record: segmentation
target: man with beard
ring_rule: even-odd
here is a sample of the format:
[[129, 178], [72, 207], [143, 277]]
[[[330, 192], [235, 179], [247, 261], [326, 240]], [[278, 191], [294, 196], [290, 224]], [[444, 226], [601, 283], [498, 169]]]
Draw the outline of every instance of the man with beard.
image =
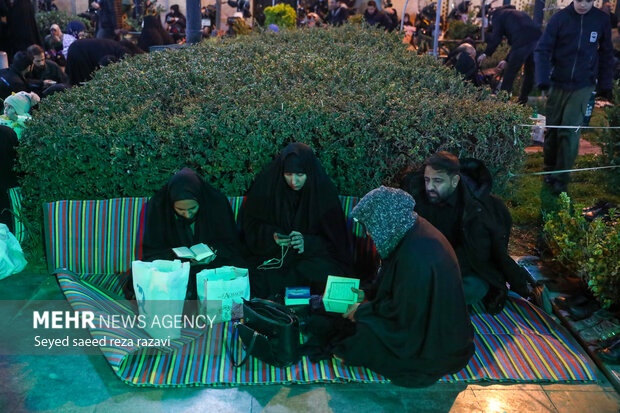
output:
[[421, 170], [408, 175], [403, 182], [403, 188], [417, 200], [416, 211], [438, 229], [449, 241], [456, 253], [463, 278], [463, 286], [467, 305], [483, 302], [488, 312], [494, 314], [503, 309], [507, 295], [507, 282], [512, 290], [523, 296], [528, 296], [527, 279], [527, 272], [512, 260], [507, 250], [512, 220], [506, 207], [500, 199], [491, 194], [492, 182], [491, 174], [482, 162], [471, 158], [459, 160], [456, 156], [448, 152], [443, 151], [432, 155], [426, 159]]
[[33, 69], [26, 74], [27, 81], [30, 88], [40, 91], [54, 84], [60, 83], [69, 84], [69, 78], [55, 62], [47, 60], [46, 59], [44, 50], [39, 45], [32, 45], [27, 49], [27, 53], [33, 58]]

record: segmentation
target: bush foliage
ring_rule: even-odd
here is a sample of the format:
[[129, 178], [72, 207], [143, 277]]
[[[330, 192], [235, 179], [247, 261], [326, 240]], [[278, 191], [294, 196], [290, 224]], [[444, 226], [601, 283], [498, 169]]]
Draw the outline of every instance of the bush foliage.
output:
[[101, 69], [87, 85], [46, 98], [23, 136], [19, 152], [26, 208], [31, 220], [39, 215], [41, 202], [63, 199], [85, 199], [151, 195], [177, 170], [186, 165], [196, 170], [227, 195], [244, 194], [254, 177], [278, 151], [291, 141], [302, 141], [312, 146], [342, 194], [361, 195], [381, 184], [394, 184], [398, 172], [411, 163], [418, 164], [427, 156], [440, 148], [484, 160], [493, 172], [515, 171], [521, 163], [530, 131], [512, 126], [527, 121], [528, 110], [490, 97], [487, 92], [464, 83], [458, 75], [429, 56], [420, 57], [408, 51], [398, 37], [355, 25], [336, 29], [311, 29], [246, 36], [225, 40], [212, 39], [197, 46], [137, 56]]
[[620, 305], [620, 262], [618, 258], [620, 254], [620, 220], [614, 210], [610, 210], [611, 222], [605, 222], [600, 217], [589, 223], [582, 214], [580, 207], [571, 205], [570, 199], [564, 192], [560, 199], [561, 207], [556, 213], [544, 215], [545, 224], [543, 230], [545, 238], [555, 258], [574, 274], [581, 278], [598, 301], [605, 307], [613, 305]]
[[[618, 167], [607, 170], [607, 174], [610, 179], [609, 189], [616, 193], [620, 193], [620, 166], [620, 139], [620, 131], [616, 129], [606, 129], [601, 135], [602, 148], [604, 157], [608, 165], [613, 165]], [[614, 89], [614, 106], [608, 107], [605, 110], [607, 117], [610, 126], [620, 126], [620, 87], [617, 82]]]
[[274, 6], [264, 8], [265, 22], [265, 26], [268, 26], [272, 24], [276, 24], [280, 28], [293, 28], [296, 26], [296, 22], [297, 16], [295, 11], [289, 4], [281, 3]]

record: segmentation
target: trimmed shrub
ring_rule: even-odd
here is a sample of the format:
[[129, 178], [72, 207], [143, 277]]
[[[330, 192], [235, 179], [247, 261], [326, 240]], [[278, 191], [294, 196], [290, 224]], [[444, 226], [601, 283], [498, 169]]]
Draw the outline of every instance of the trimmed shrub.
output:
[[561, 263], [570, 271], [581, 278], [585, 284], [602, 306], [607, 308], [613, 305], [620, 305], [620, 262], [618, 258], [620, 254], [620, 219], [614, 210], [609, 210], [610, 222], [605, 222], [600, 217], [589, 223], [581, 213], [582, 206], [572, 206], [569, 198], [564, 192], [560, 198], [560, 208], [557, 212], [544, 215], [544, 225], [543, 232], [546, 240], [556, 260]]
[[361, 195], [382, 184], [395, 184], [399, 172], [410, 163], [417, 164], [438, 148], [481, 159], [500, 177], [519, 168], [530, 131], [513, 125], [526, 122], [530, 110], [489, 97], [489, 92], [463, 82], [459, 75], [428, 56], [418, 56], [408, 51], [397, 36], [353, 25], [330, 30], [314, 29], [246, 36], [223, 40], [212, 39], [197, 46], [141, 55], [101, 69], [88, 84], [47, 98], [25, 132], [19, 149], [20, 167], [25, 174], [22, 187], [29, 219], [39, 219], [41, 202], [63, 199], [83, 199], [150, 195], [183, 165], [193, 168], [226, 194], [239, 195], [245, 192], [255, 176], [288, 142], [302, 141], [313, 147], [341, 194]]
[[[600, 134], [601, 138], [603, 154], [607, 164], [618, 166], [620, 165], [620, 131], [616, 129], [606, 129]], [[617, 81], [614, 90], [614, 106], [607, 107], [605, 110], [609, 126], [620, 126], [620, 86]], [[615, 193], [620, 193], [620, 167], [605, 171], [609, 179], [609, 190]]]
[[264, 8], [265, 22], [264, 26], [268, 26], [272, 24], [276, 24], [280, 28], [292, 28], [296, 27], [296, 22], [297, 16], [295, 11], [289, 4], [281, 3], [274, 6]]

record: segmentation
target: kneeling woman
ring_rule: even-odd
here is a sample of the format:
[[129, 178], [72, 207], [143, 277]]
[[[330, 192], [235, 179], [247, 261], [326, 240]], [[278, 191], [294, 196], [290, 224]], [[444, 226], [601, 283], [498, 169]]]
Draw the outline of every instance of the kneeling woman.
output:
[[252, 296], [267, 297], [282, 293], [286, 286], [310, 286], [313, 293], [322, 293], [328, 275], [351, 275], [352, 250], [344, 216], [336, 189], [310, 147], [301, 143], [292, 143], [285, 148], [256, 178], [248, 193], [243, 218], [243, 232], [247, 246], [259, 265], [257, 270], [250, 273]]
[[397, 385], [409, 387], [422, 387], [431, 385], [444, 375], [458, 372], [467, 365], [474, 352], [473, 328], [467, 311], [457, 259], [451, 245], [438, 230], [414, 212], [415, 202], [410, 195], [399, 189], [382, 187], [372, 191], [361, 200], [353, 211], [352, 216], [363, 224], [373, 239], [382, 260], [376, 284], [368, 292], [373, 298], [367, 302], [351, 306], [342, 323], [332, 322], [326, 329], [324, 324], [310, 323], [310, 330], [329, 351], [349, 365], [364, 366], [385, 376]]
[[242, 251], [243, 247], [239, 240], [232, 210], [226, 197], [207, 183], [191, 169], [184, 168], [173, 176], [146, 204], [146, 224], [143, 245], [143, 260], [148, 261], [159, 259], [172, 260], [177, 258], [172, 249], [178, 247], [190, 247], [198, 243], [204, 243], [217, 253], [201, 262], [193, 262], [188, 285], [188, 299], [196, 299], [196, 285], [195, 274], [205, 268], [215, 268], [226, 265], [231, 265], [247, 268]]

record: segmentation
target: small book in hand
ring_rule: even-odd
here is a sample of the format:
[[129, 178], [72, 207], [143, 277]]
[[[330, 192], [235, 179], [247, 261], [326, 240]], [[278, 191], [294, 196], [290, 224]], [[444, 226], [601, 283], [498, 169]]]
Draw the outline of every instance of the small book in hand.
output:
[[325, 292], [323, 296], [323, 303], [327, 312], [346, 313], [350, 305], [357, 303], [357, 294], [352, 291], [352, 288], [359, 289], [360, 280], [359, 279], [329, 275], [327, 280]]
[[188, 258], [193, 259], [197, 261], [201, 261], [215, 254], [207, 245], [203, 243], [199, 243], [191, 247], [178, 247], [172, 249], [176, 256], [180, 258]]

